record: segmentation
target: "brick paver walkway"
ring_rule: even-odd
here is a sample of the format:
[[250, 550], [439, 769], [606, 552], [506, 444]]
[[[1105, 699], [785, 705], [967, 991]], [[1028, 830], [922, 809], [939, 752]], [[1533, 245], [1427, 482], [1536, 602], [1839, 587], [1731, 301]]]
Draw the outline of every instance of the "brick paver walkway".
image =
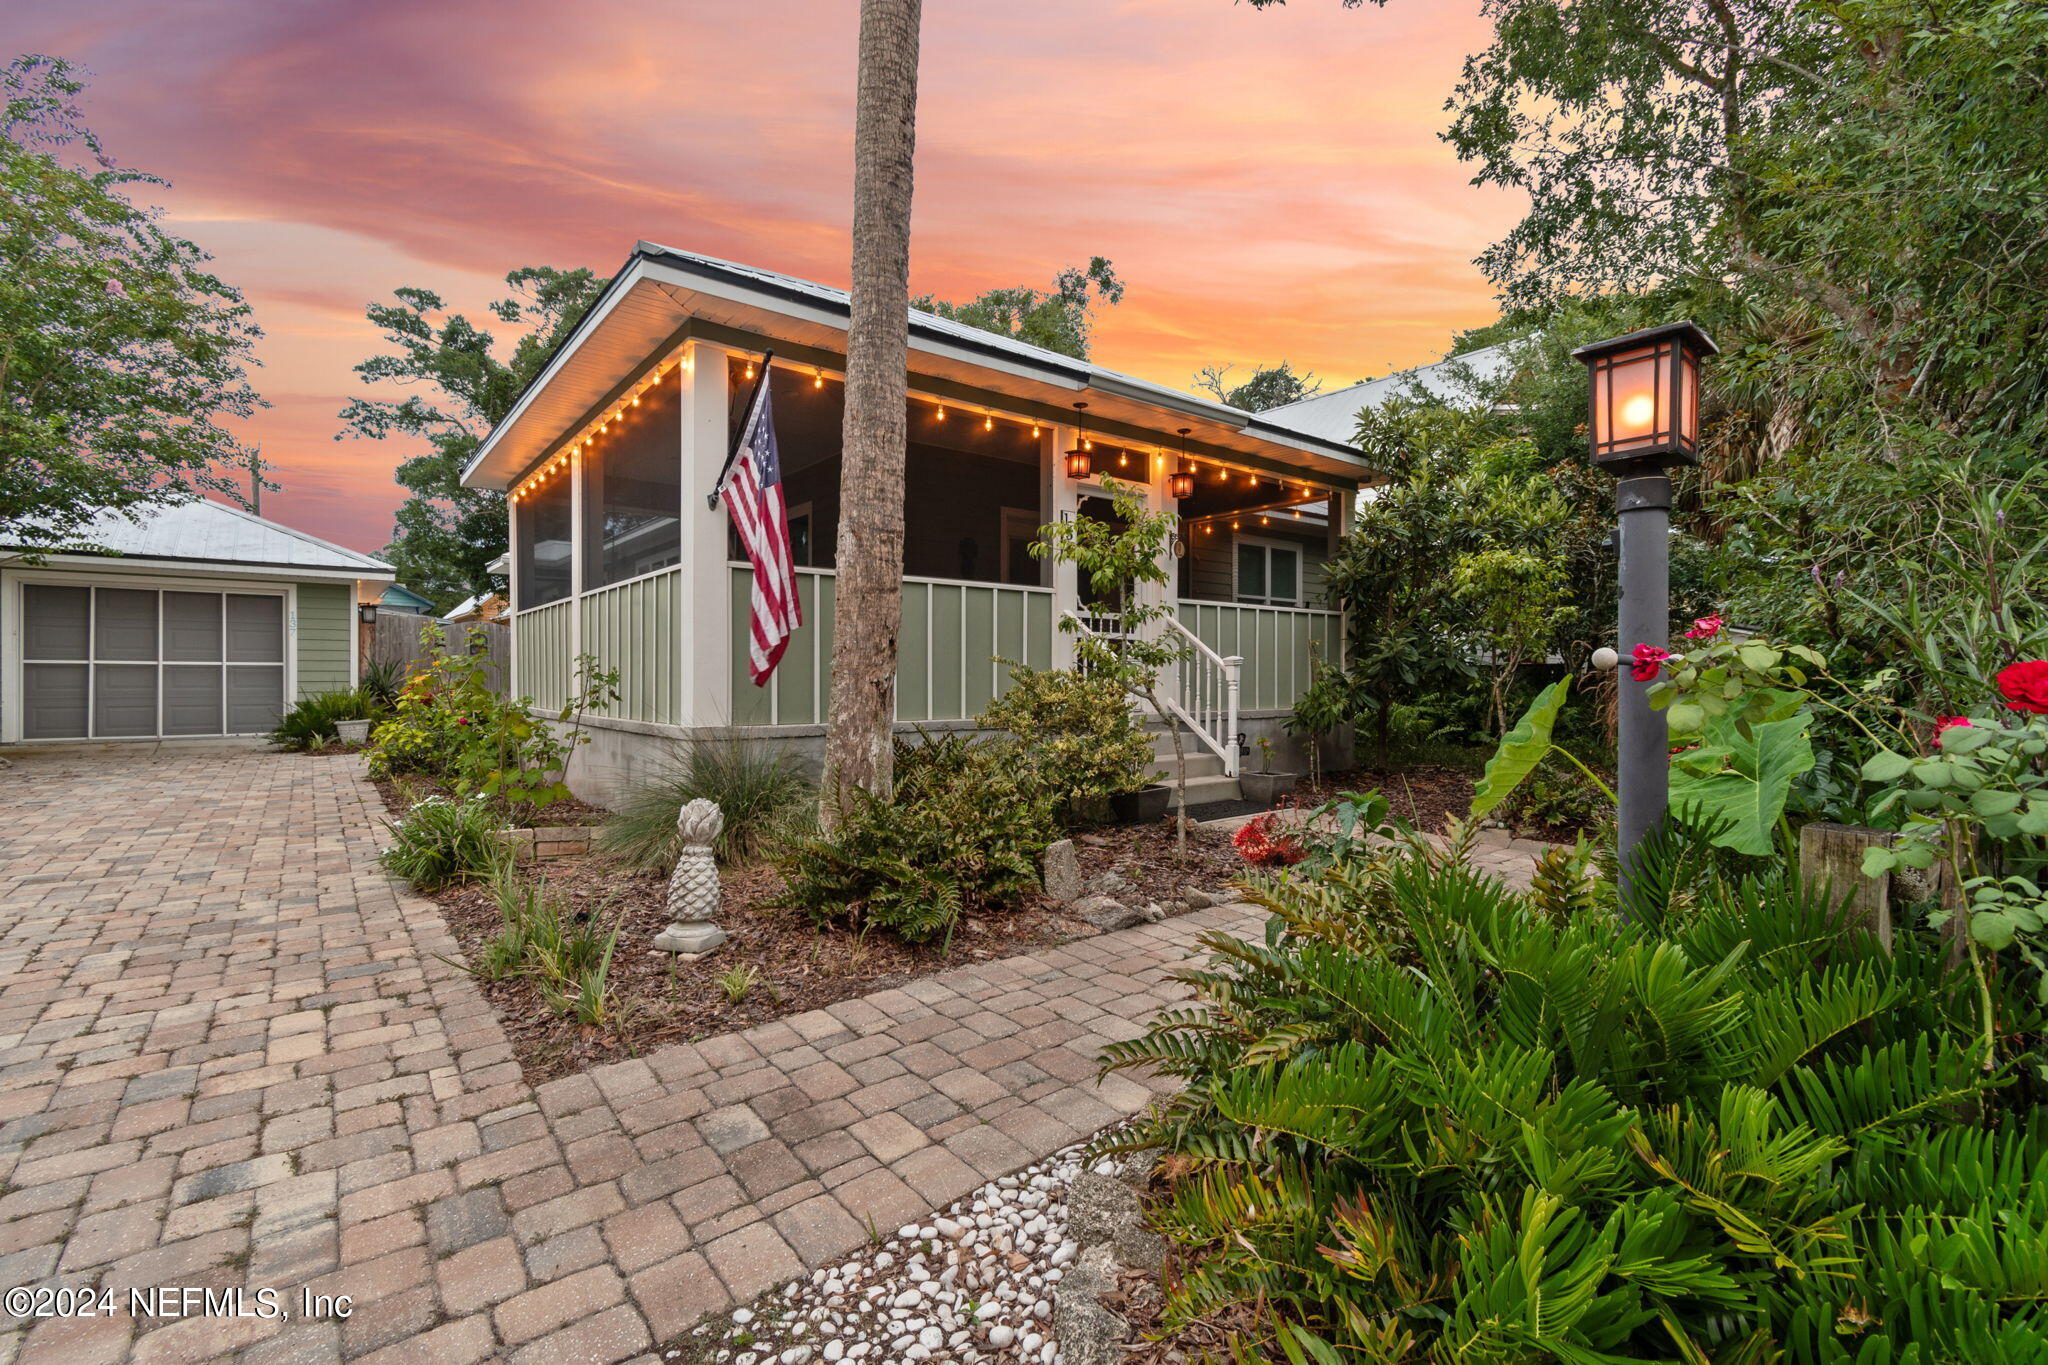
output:
[[[1184, 991], [1163, 979], [1203, 929], [1252, 930], [1256, 912], [1231, 906], [959, 971], [760, 1027], [529, 1088], [487, 1003], [446, 957], [458, 950], [432, 904], [407, 895], [374, 866], [380, 808], [353, 758], [139, 748], [19, 755], [0, 778], [0, 1287], [97, 1285], [118, 1292], [114, 1316], [0, 1322], [0, 1363], [121, 1361], [603, 1362], [632, 1358], [695, 1321], [1071, 1142], [1150, 1101], [1153, 1091], [1123, 1076], [1094, 1081], [1095, 1052]], [[148, 1287], [278, 1289], [289, 1318], [128, 1315], [127, 1290]], [[348, 1319], [300, 1316], [301, 1290], [353, 1299]]]

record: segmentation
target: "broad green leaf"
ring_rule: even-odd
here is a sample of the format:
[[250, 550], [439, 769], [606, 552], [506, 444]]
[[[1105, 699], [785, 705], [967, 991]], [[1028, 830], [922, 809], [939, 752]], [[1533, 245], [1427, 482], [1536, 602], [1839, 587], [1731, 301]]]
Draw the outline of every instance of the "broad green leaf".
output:
[[1971, 753], [1993, 739], [1996, 732], [1989, 729], [1970, 726], [1957, 726], [1946, 731], [1940, 736], [1942, 752], [1947, 755], [1959, 755]]
[[1977, 942], [1994, 950], [2000, 950], [2010, 945], [2014, 938], [2015, 926], [2012, 920], [2003, 913], [1980, 912], [1970, 914], [1968, 924], [1970, 935]]
[[2029, 802], [2026, 814], [2020, 817], [2018, 824], [2019, 831], [2024, 834], [2036, 837], [2048, 835], [2048, 803], [2037, 798]]
[[2022, 800], [2020, 793], [1983, 788], [1973, 792], [1969, 804], [1976, 814], [1986, 817], [2003, 816], [2018, 808]]
[[1551, 737], [1569, 686], [1569, 679], [1560, 679], [1542, 690], [1501, 742], [1476, 786], [1468, 819], [1477, 822], [1499, 806], [1542, 760], [1551, 747]]
[[1861, 776], [1867, 781], [1878, 783], [1892, 783], [1904, 776], [1912, 768], [1912, 760], [1908, 757], [1889, 750], [1882, 750], [1864, 763]]
[[1725, 770], [1704, 776], [1682, 770], [1672, 773], [1670, 796], [1673, 810], [1698, 809], [1704, 823], [1731, 822], [1712, 842], [1755, 857], [1771, 853], [1777, 823], [1783, 813], [1793, 778], [1812, 769], [1816, 758], [1807, 732], [1808, 718], [1802, 715], [1755, 724], [1746, 738], [1729, 719], [1719, 718], [1708, 727], [1707, 742], [1729, 750]]
[[1707, 723], [1707, 713], [1701, 706], [1691, 703], [1680, 703], [1670, 707], [1667, 713], [1667, 723], [1670, 733], [1675, 736], [1689, 734], [1699, 730]]
[[1779, 663], [1782, 656], [1778, 650], [1762, 644], [1745, 644], [1738, 649], [1737, 654], [1745, 666], [1757, 672], [1767, 672]]

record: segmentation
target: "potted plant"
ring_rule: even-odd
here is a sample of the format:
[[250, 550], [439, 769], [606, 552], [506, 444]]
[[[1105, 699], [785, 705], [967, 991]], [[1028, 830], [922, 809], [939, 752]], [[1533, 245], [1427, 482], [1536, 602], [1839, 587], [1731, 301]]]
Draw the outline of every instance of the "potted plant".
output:
[[1152, 783], [1138, 788], [1113, 795], [1110, 799], [1111, 812], [1119, 824], [1150, 824], [1163, 819], [1167, 813], [1174, 789], [1163, 783]]
[[1291, 772], [1275, 773], [1271, 771], [1272, 745], [1271, 740], [1261, 735], [1256, 741], [1261, 753], [1261, 767], [1257, 773], [1241, 773], [1239, 779], [1240, 789], [1246, 799], [1270, 806], [1293, 791], [1299, 775]]

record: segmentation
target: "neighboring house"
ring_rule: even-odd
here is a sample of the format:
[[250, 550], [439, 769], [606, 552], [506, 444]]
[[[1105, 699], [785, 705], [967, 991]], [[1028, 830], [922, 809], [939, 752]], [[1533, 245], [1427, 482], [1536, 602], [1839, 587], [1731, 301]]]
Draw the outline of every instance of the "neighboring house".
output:
[[449, 612], [438, 618], [443, 625], [485, 623], [502, 620], [507, 613], [508, 603], [504, 596], [494, 593], [473, 595], [465, 599]]
[[1514, 364], [1514, 343], [1504, 343], [1419, 366], [1270, 409], [1261, 415], [1298, 431], [1345, 443], [1355, 439], [1358, 414], [1367, 407], [1378, 407], [1392, 399], [1419, 390], [1430, 397], [1456, 399], [1471, 396], [1474, 387], [1500, 378]]
[[[464, 484], [509, 491], [514, 689], [552, 710], [570, 695], [572, 660], [585, 652], [621, 675], [621, 702], [591, 723], [592, 742], [571, 781], [601, 797], [682, 737], [738, 733], [816, 756], [822, 748], [831, 643], [847, 296], [839, 289], [643, 242], [477, 453]], [[1237, 732], [1285, 741], [1282, 721], [1309, 677], [1314, 651], [1335, 660], [1342, 648], [1338, 614], [1320, 596], [1322, 565], [1359, 489], [1377, 481], [1362, 454], [1348, 443], [915, 310], [911, 315], [903, 611], [897, 703], [898, 726], [965, 726], [1008, 683], [1003, 658], [1042, 668], [1071, 662], [1074, 644], [1058, 622], [1099, 612], [1072, 571], [1029, 555], [1038, 527], [1056, 519], [1108, 515], [1104, 476], [1138, 484], [1150, 505], [1181, 517], [1180, 557], [1171, 572], [1179, 624], [1196, 653], [1168, 690], [1222, 786], [1237, 766]], [[745, 671], [750, 574], [723, 509], [706, 506], [765, 350], [773, 348], [772, 393], [805, 620], [768, 687], [753, 687]], [[1229, 704], [1225, 658], [1243, 658], [1235, 719]], [[1195, 478], [1187, 497], [1173, 496], [1183, 450]], [[1070, 478], [1066, 452], [1079, 448], [1088, 467]]]
[[201, 500], [96, 518], [79, 538], [112, 554], [52, 554], [36, 567], [10, 557], [0, 530], [0, 742], [246, 735], [268, 733], [288, 700], [354, 685], [360, 672], [356, 603], [373, 602], [394, 573], [382, 562], [230, 506]]
[[433, 615], [433, 601], [401, 584], [393, 583], [385, 587], [377, 602], [380, 609], [411, 615]]

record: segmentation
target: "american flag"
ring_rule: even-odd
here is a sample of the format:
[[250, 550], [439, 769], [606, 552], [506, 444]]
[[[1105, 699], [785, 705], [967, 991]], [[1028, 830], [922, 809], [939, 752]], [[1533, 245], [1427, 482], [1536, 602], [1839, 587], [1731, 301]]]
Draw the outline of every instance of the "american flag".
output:
[[765, 685], [785, 651], [789, 639], [802, 620], [770, 395], [771, 389], [765, 369], [743, 427], [738, 446], [721, 485], [726, 506], [753, 568], [750, 620], [749, 673], [756, 687]]

